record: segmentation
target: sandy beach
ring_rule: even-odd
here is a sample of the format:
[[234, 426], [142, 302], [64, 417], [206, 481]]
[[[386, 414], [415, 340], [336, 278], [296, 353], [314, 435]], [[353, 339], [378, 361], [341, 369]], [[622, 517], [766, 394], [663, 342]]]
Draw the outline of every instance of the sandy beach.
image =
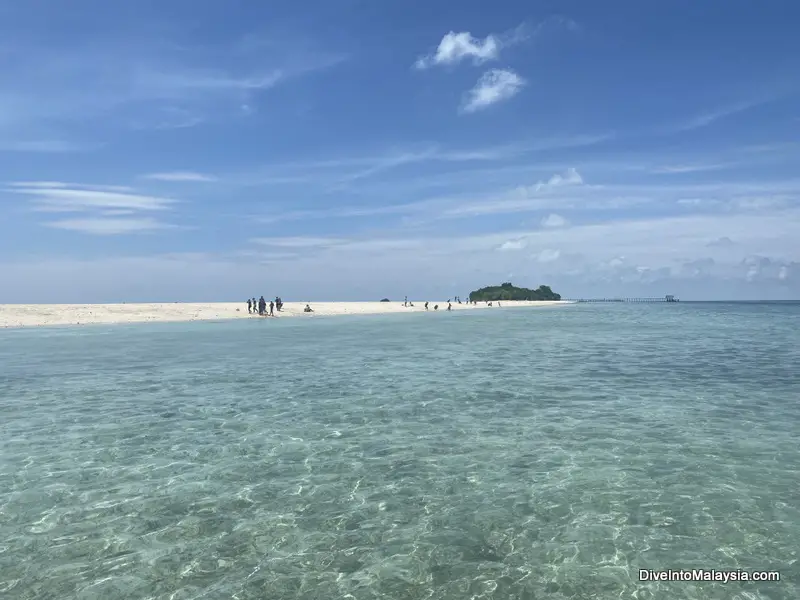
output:
[[[285, 302], [282, 311], [275, 313], [275, 317], [262, 317], [248, 313], [246, 303], [148, 303], [92, 304], [0, 305], [0, 328], [12, 328], [42, 326], [157, 322], [205, 321], [244, 318], [283, 318], [288, 317], [311, 318], [318, 316], [384, 314], [415, 312], [425, 312], [424, 301], [412, 301], [414, 306], [404, 306], [402, 302], [310, 302], [313, 313], [303, 313], [306, 302]], [[489, 307], [484, 303], [473, 305], [453, 303], [453, 311], [468, 310], [502, 310], [525, 307], [550, 307], [568, 304], [568, 302], [538, 301], [510, 301]], [[434, 313], [433, 307], [438, 303], [440, 312], [446, 310], [447, 301], [429, 301], [429, 313]]]

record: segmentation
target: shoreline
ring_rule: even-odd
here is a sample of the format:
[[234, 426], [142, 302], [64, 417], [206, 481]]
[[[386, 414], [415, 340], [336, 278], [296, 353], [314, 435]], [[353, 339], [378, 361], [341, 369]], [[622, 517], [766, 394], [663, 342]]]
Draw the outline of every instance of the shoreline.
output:
[[[291, 317], [311, 318], [319, 316], [398, 314], [418, 312], [446, 312], [447, 301], [429, 301], [429, 310], [425, 311], [424, 302], [412, 301], [414, 306], [403, 306], [403, 302], [321, 302], [309, 303], [314, 313], [303, 313], [306, 302], [285, 302], [282, 311], [276, 312], [274, 317], [265, 317], [249, 313], [245, 302], [190, 303], [56, 304], [0, 304], [0, 328], [18, 328], [74, 325], [146, 323], [163, 322], [216, 321], [231, 319], [268, 319]], [[495, 304], [490, 307], [484, 303], [473, 305], [452, 303], [452, 311], [477, 310], [502, 310], [508, 308], [539, 307], [552, 307], [573, 304], [567, 301], [501, 301], [500, 308]], [[438, 311], [432, 309], [436, 304], [440, 305]]]

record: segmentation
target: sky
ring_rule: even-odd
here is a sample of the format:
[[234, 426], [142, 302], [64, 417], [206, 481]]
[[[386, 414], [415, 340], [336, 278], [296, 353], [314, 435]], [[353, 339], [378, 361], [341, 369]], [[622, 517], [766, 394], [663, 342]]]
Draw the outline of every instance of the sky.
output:
[[228, 301], [263, 295], [295, 300], [444, 299], [507, 281], [526, 288], [546, 284], [566, 298], [676, 295], [682, 299], [800, 299], [800, 3], [793, 0], [744, 1], [583, 0], [419, 2], [351, 0], [270, 1], [146, 0], [124, 3], [93, 0], [0, 0], [0, 303]]

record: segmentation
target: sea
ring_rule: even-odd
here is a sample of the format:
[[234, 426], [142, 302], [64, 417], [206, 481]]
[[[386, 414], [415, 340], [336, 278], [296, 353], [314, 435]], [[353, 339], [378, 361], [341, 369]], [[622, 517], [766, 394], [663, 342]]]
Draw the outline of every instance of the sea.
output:
[[4, 600], [190, 600], [303, 599], [396, 600], [798, 600], [800, 585], [800, 303], [684, 303], [611, 304], [387, 315], [16, 329], [0, 330], [0, 597]]

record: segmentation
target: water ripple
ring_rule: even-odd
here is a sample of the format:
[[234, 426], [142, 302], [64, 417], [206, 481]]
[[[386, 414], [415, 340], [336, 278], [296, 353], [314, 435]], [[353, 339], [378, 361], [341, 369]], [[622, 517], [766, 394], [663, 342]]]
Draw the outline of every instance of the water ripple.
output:
[[[256, 327], [244, 322], [0, 331], [0, 596], [11, 599], [254, 599], [258, 598], [449, 599], [794, 600], [799, 597], [800, 483], [800, 381], [800, 309], [795, 305], [681, 305], [672, 306], [577, 306], [556, 310], [333, 318]], [[639, 582], [638, 569], [779, 569], [783, 581], [767, 583]]]

